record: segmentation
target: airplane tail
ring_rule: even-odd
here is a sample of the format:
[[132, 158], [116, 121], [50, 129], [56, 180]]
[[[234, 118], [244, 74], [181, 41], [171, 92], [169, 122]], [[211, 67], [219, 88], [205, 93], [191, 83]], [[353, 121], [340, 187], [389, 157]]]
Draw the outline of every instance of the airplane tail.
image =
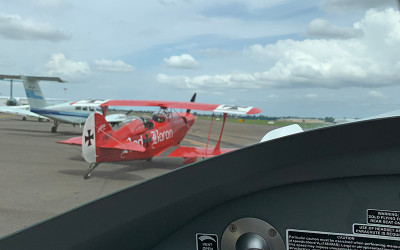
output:
[[110, 126], [102, 115], [98, 113], [93, 113], [88, 117], [84, 127], [82, 137], [82, 151], [84, 159], [89, 163], [93, 163], [97, 162], [98, 153], [96, 152], [98, 148], [110, 142], [109, 138], [113, 138], [114, 132]]
[[[108, 157], [104, 150], [110, 149], [113, 150], [117, 149], [122, 150], [134, 151], [139, 152], [144, 152], [145, 148], [141, 145], [135, 142], [127, 141], [120, 141], [116, 138], [118, 132], [114, 131], [101, 113], [92, 113], [87, 119], [83, 130], [82, 139], [82, 153], [85, 160], [90, 163], [98, 163], [104, 161], [105, 157]], [[73, 144], [73, 140], [72, 142], [67, 142], [67, 144]]]
[[31, 77], [25, 76], [21, 76], [21, 78], [23, 82], [26, 94], [31, 109], [40, 108], [42, 108], [48, 106], [48, 105], [44, 97], [40, 87], [39, 84], [39, 80], [36, 79]]

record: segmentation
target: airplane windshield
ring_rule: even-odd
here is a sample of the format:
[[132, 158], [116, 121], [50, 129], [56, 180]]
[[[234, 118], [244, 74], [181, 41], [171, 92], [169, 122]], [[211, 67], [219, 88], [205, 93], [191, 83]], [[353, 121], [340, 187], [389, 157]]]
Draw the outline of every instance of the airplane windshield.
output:
[[152, 118], [148, 116], [128, 116], [125, 120], [120, 123], [117, 128], [118, 129], [136, 120], [140, 121], [146, 129], [147, 128], [153, 128], [154, 126], [154, 124]]
[[163, 109], [160, 109], [162, 110], [153, 113], [152, 119], [156, 122], [161, 123], [165, 122], [168, 116], [167, 112]]
[[142, 120], [140, 117], [136, 116], [128, 116], [125, 120], [120, 123], [119, 127], [121, 127], [135, 120], [139, 120], [143, 121]]

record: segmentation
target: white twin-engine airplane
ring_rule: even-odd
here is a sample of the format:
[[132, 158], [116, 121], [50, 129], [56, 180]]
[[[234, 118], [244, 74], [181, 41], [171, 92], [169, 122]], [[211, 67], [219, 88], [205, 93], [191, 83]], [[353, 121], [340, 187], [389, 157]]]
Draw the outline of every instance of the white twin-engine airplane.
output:
[[[30, 108], [30, 111], [14, 107], [11, 113], [8, 109], [0, 110], [0, 112], [15, 114], [24, 116], [31, 115], [28, 113], [32, 112], [35, 114], [52, 119], [54, 121], [54, 125], [51, 130], [52, 133], [56, 133], [58, 126], [62, 123], [66, 123], [76, 125], [80, 125], [85, 124], [87, 117], [92, 113], [102, 111], [100, 107], [101, 104], [108, 100], [82, 100], [73, 102], [69, 102], [55, 105], [48, 105], [39, 85], [39, 81], [48, 81], [67, 82], [57, 77], [45, 77], [9, 75], [0, 75], [0, 79], [17, 79], [22, 80]], [[126, 114], [112, 114], [106, 116], [106, 121], [112, 125], [121, 122], [126, 119]]]

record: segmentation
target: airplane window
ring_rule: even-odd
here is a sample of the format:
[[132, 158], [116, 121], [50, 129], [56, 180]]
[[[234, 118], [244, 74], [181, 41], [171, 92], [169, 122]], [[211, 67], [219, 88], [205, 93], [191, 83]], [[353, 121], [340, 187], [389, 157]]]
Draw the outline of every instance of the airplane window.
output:
[[81, 110], [83, 108], [79, 106], [76, 106], [75, 109], [77, 110]]
[[91, 111], [94, 111], [94, 108], [93, 107], [89, 107], [90, 112]]
[[88, 108], [86, 107], [81, 108], [84, 110], [88, 110]]

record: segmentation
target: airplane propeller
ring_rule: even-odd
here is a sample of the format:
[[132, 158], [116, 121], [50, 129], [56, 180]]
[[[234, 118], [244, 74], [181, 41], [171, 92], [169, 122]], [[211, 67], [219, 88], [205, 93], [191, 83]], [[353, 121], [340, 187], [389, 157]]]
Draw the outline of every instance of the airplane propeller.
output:
[[[190, 100], [190, 102], [195, 102], [196, 97], [197, 93], [194, 93], [194, 94]], [[190, 113], [191, 109], [187, 109], [186, 112], [186, 113]]]

